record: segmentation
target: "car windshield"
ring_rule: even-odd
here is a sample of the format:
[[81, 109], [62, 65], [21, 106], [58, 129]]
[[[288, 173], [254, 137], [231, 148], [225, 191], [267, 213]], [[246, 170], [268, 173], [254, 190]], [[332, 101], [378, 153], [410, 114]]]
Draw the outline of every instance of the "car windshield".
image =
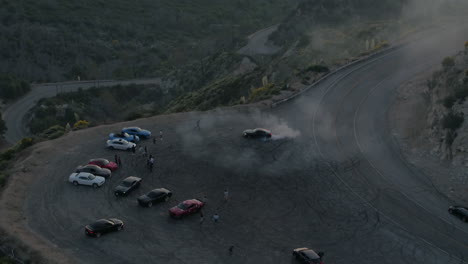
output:
[[97, 163], [104, 165], [110, 164], [109, 163], [109, 161], [107, 160], [97, 160]]
[[130, 187], [132, 185], [132, 181], [130, 180], [126, 180], [122, 182], [121, 185], [121, 186]]
[[108, 221], [104, 219], [100, 220], [99, 220], [94, 223], [90, 225], [93, 228], [101, 228], [105, 226], [110, 224], [109, 221]]
[[89, 174], [88, 179], [92, 180], [96, 178], [95, 177], [94, 175], [90, 175]]
[[180, 203], [177, 207], [182, 210], [187, 210], [185, 209], [189, 208], [189, 205], [188, 205], [184, 203]]
[[[316, 251], [310, 250], [307, 250], [303, 251], [303, 254], [310, 260], [317, 261], [319, 260], [319, 256], [314, 252]], [[320, 263], [318, 262], [312, 262], [315, 263]]]
[[159, 196], [160, 196], [160, 192], [156, 191], [152, 191], [148, 193], [147, 196], [151, 198], [155, 198]]

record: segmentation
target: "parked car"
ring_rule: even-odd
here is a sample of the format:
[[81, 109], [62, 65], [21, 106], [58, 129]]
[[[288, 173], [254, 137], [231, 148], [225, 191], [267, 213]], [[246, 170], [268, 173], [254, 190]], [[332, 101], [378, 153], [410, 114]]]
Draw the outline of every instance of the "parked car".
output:
[[120, 220], [115, 218], [112, 218], [108, 219], [102, 219], [98, 220], [91, 224], [85, 226], [85, 234], [89, 236], [99, 237], [103, 234], [115, 231], [119, 231], [123, 229], [124, 225], [123, 221]]
[[324, 253], [322, 252], [316, 253], [314, 250], [306, 248], [298, 248], [293, 250], [293, 256], [298, 260], [303, 263], [308, 264], [323, 264], [322, 259], [324, 255]]
[[169, 209], [169, 213], [171, 217], [175, 218], [179, 218], [199, 212], [204, 205], [204, 202], [201, 201], [197, 199], [189, 199], [191, 200], [186, 200], [173, 207]]
[[146, 207], [152, 207], [153, 204], [156, 203], [164, 201], [168, 201], [172, 195], [172, 192], [164, 188], [159, 188], [153, 190], [146, 194], [140, 196], [137, 200], [140, 205]]
[[468, 222], [468, 208], [460, 206], [450, 206], [448, 210], [450, 214], [454, 215], [458, 217], [464, 221], [464, 222]]
[[129, 141], [129, 142], [138, 143], [140, 140], [139, 136], [135, 135], [130, 135], [127, 133], [110, 133], [109, 136], [109, 140], [116, 139], [123, 139]]
[[111, 140], [107, 140], [106, 145], [107, 147], [111, 149], [126, 150], [130, 150], [135, 147], [136, 147], [136, 144], [123, 139], [113, 139]]
[[272, 137], [272, 133], [268, 130], [261, 128], [256, 128], [254, 129], [250, 129], [244, 130], [243, 135], [243, 137], [248, 138], [270, 138]]
[[96, 176], [100, 176], [106, 178], [110, 178], [111, 176], [111, 170], [106, 168], [102, 168], [96, 165], [87, 164], [89, 165], [82, 166], [78, 166], [75, 171], [76, 173], [85, 172], [90, 173]]
[[125, 178], [115, 189], [114, 193], [116, 197], [117, 196], [126, 195], [135, 189], [139, 187], [142, 180], [141, 178], [133, 176], [132, 176]]
[[98, 159], [93, 159], [89, 160], [88, 164], [95, 165], [96, 165], [102, 168], [106, 168], [112, 170], [110, 171], [114, 171], [118, 169], [118, 165], [114, 162], [112, 162], [106, 159], [100, 158], [96, 158]]
[[130, 135], [135, 135], [140, 137], [141, 138], [150, 138], [151, 136], [151, 132], [148, 130], [142, 129], [138, 127], [127, 127], [122, 129], [122, 133], [126, 133]]
[[76, 186], [81, 185], [85, 185], [92, 186], [95, 188], [102, 186], [105, 182], [105, 178], [88, 173], [84, 172], [79, 172], [81, 173], [72, 173], [69, 177], [69, 182], [73, 183]]

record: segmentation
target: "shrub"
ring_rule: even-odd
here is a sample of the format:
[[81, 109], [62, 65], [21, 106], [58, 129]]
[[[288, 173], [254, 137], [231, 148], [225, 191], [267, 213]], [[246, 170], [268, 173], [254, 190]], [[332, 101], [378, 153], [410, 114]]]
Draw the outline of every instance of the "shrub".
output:
[[443, 117], [442, 122], [442, 127], [445, 129], [449, 129], [453, 131], [454, 131], [460, 128], [464, 121], [464, 118], [463, 113], [455, 113], [451, 112], [449, 113]]
[[2, 171], [6, 169], [8, 167], [9, 163], [8, 161], [4, 160], [0, 160], [0, 171]]
[[320, 73], [324, 72], [328, 72], [330, 71], [328, 67], [323, 65], [312, 65], [307, 68], [306, 68], [304, 72], [316, 72]]
[[142, 118], [143, 116], [143, 114], [138, 112], [132, 112], [128, 114], [125, 119], [127, 121], [136, 120], [134, 119]]
[[22, 139], [19, 143], [18, 147], [18, 151], [25, 149], [30, 146], [31, 146], [35, 143], [33, 138], [29, 137], [26, 137]]
[[457, 89], [455, 93], [455, 97], [460, 100], [464, 100], [468, 95], [468, 87], [462, 87], [464, 88]]
[[[7, 181], [9, 175], [5, 173], [0, 173], [0, 187], [4, 187], [6, 185]], [[6, 263], [8, 263], [7, 261]]]
[[443, 99], [443, 104], [446, 108], [451, 109], [454, 104], [456, 100], [457, 99], [453, 96], [448, 96]]
[[80, 120], [78, 121], [73, 125], [73, 129], [76, 130], [87, 128], [88, 128], [90, 123], [88, 121], [84, 120]]
[[453, 57], [446, 57], [442, 62], [442, 66], [447, 69], [448, 68], [450, 68], [454, 66], [455, 65], [455, 61]]
[[41, 133], [41, 136], [50, 140], [53, 139], [55, 139], [65, 134], [65, 128], [59, 125], [54, 125], [45, 130]]
[[250, 102], [254, 102], [265, 99], [270, 98], [271, 96], [279, 93], [279, 88], [275, 86], [277, 85], [271, 84], [267, 84], [267, 85], [254, 89], [250, 92], [249, 99]]
[[9, 160], [13, 158], [15, 154], [15, 150], [11, 148], [5, 151], [0, 154], [0, 159], [5, 160]]

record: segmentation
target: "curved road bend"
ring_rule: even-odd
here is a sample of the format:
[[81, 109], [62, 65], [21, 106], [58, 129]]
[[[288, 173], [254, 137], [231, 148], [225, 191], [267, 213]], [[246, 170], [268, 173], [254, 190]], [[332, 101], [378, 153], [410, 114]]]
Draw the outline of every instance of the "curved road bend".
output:
[[[310, 140], [315, 142], [315, 152], [329, 162], [331, 169], [335, 163], [357, 164], [347, 171], [336, 169], [334, 174], [352, 193], [380, 215], [381, 220], [389, 222], [413, 235], [426, 244], [459, 263], [468, 259], [468, 226], [447, 213], [447, 209], [452, 203], [448, 198], [440, 194], [432, 185], [431, 181], [405, 161], [401, 156], [398, 148], [392, 138], [388, 120], [388, 111], [395, 97], [395, 91], [397, 87], [417, 74], [440, 62], [443, 58], [460, 50], [466, 33], [452, 30], [418, 41], [377, 59], [371, 63], [363, 63], [342, 72], [305, 96], [298, 99], [295, 105], [285, 105], [280, 108], [297, 108], [293, 115], [284, 115], [289, 121], [294, 120], [298, 125], [309, 124], [307, 131]], [[279, 109], [278, 114], [285, 112]]]
[[76, 91], [79, 88], [88, 89], [94, 87], [100, 87], [118, 85], [159, 83], [160, 79], [142, 79], [118, 81], [93, 81], [71, 82], [55, 83], [41, 84], [34, 86], [30, 92], [14, 103], [6, 108], [2, 115], [8, 129], [5, 134], [5, 138], [9, 143], [14, 144], [30, 134], [24, 123], [24, 119], [29, 110], [33, 108], [38, 101], [43, 98], [52, 97], [59, 93]]

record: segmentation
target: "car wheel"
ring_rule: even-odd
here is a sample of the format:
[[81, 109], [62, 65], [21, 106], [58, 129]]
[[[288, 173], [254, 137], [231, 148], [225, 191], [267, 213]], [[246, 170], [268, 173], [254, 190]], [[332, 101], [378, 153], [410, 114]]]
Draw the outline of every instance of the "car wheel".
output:
[[118, 226], [117, 230], [120, 231], [123, 229], [123, 225], [119, 225], [121, 226]]
[[453, 209], [449, 209], [448, 212], [451, 214], [453, 214]]
[[170, 197], [168, 196], [167, 195], [164, 199], [165, 202], [169, 201]]
[[73, 181], [73, 183], [76, 187], [77, 186], [79, 185], [77, 181]]
[[92, 186], [94, 187], [92, 188], [98, 188], [99, 187], [98, 184], [94, 183]]
[[112, 150], [116, 149], [112, 146], [108, 147]]
[[97, 238], [101, 237], [101, 233], [97, 232], [96, 235]]
[[119, 196], [119, 193], [117, 192], [114, 193], [115, 196]]
[[153, 203], [152, 205], [152, 202], [149, 202], [147, 205], [149, 208], [152, 207]]

